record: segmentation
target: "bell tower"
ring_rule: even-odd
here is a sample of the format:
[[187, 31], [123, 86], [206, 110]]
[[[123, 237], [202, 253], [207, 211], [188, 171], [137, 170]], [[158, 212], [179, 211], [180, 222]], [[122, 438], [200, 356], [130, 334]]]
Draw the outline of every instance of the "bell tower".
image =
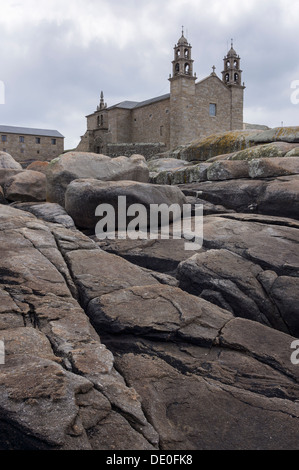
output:
[[172, 62], [173, 66], [172, 75], [171, 79], [182, 77], [182, 76], [192, 78], [194, 79], [193, 70], [193, 61], [191, 57], [191, 51], [192, 47], [184, 36], [184, 32], [182, 29], [182, 35], [178, 42], [174, 47], [174, 59]]
[[240, 65], [240, 56], [236, 52], [233, 46], [233, 40], [231, 40], [231, 48], [228, 52], [224, 59], [224, 69], [222, 73], [222, 79], [223, 83], [227, 86], [231, 93], [230, 121], [230, 126], [231, 130], [243, 128], [243, 113], [244, 93], [245, 85], [241, 83], [242, 75], [242, 71]]
[[233, 47], [233, 40], [231, 40], [231, 48], [228, 52], [224, 59], [224, 69], [222, 73], [222, 78], [223, 82], [227, 85], [237, 85], [241, 86], [242, 71], [240, 68], [240, 57], [236, 52]]
[[191, 140], [194, 134], [192, 130], [194, 124], [193, 113], [194, 115], [195, 86], [196, 76], [193, 71], [193, 62], [191, 53], [192, 47], [185, 37], [182, 28], [182, 34], [178, 42], [174, 47], [174, 58], [172, 62], [172, 73], [169, 77], [170, 85], [170, 147], [174, 148]]

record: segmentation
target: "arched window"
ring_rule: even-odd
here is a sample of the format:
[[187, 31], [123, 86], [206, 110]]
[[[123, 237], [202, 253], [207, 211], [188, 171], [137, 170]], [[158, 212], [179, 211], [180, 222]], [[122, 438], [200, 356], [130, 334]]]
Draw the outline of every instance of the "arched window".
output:
[[225, 77], [225, 81], [228, 82], [229, 80], [229, 74], [226, 74]]
[[176, 55], [179, 59], [181, 53], [179, 48], [178, 50], [177, 48]]
[[100, 118], [101, 117], [97, 116], [97, 127], [100, 127]]
[[228, 62], [226, 64], [228, 69], [230, 66], [230, 61], [226, 61]]
[[190, 70], [190, 66], [187, 62], [184, 67], [184, 70], [185, 74], [189, 74]]
[[236, 72], [234, 75], [234, 80], [236, 83], [239, 79], [239, 76]]
[[234, 64], [234, 68], [236, 68], [237, 70], [238, 66], [238, 63], [235, 59]]
[[189, 58], [189, 51], [190, 50], [186, 49], [184, 51], [184, 56], [185, 58]]
[[175, 72], [178, 73], [179, 73], [180, 67], [178, 62], [175, 66]]
[[104, 123], [104, 118], [102, 114], [100, 117], [100, 123], [102, 127]]

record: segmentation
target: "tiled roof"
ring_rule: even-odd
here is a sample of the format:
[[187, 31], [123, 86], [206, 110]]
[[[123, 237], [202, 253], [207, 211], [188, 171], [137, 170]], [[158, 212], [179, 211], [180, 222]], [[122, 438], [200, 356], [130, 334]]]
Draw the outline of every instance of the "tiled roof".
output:
[[64, 138], [64, 137], [61, 133], [56, 130], [40, 129], [32, 128], [20, 127], [12, 126], [0, 125], [0, 133], [5, 133], [9, 134], [10, 133], [24, 135], [33, 135], [49, 137], [53, 137]]

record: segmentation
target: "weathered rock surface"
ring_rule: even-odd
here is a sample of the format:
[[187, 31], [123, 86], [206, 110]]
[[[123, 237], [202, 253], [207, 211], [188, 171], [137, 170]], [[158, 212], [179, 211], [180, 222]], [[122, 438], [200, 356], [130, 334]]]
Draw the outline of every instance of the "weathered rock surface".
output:
[[[75, 229], [38, 219], [32, 214], [3, 204], [0, 208], [1, 273], [0, 296], [0, 338], [5, 344], [5, 364], [0, 366], [0, 449], [144, 450], [241, 449], [297, 449], [299, 444], [299, 369], [290, 360], [292, 336], [241, 316], [241, 300], [252, 295], [256, 311], [269, 320], [267, 307], [270, 301], [264, 293], [269, 292], [289, 329], [293, 314], [299, 259], [296, 251], [298, 222], [291, 221], [285, 227], [274, 217], [255, 216], [232, 214], [207, 218], [204, 253], [196, 256], [207, 256], [204, 267], [207, 281], [217, 274], [213, 257], [215, 251], [224, 261], [220, 275], [224, 279], [232, 275], [242, 294], [238, 311], [230, 311], [177, 287], [160, 282], [158, 276], [115, 255], [101, 250], [95, 242]], [[237, 271], [241, 269], [248, 276], [239, 280]], [[289, 319], [280, 312], [289, 310]]]
[[0, 169], [9, 169], [22, 170], [22, 166], [9, 154], [5, 152], [1, 151], [0, 152]]
[[33, 214], [38, 218], [43, 220], [47, 222], [57, 223], [69, 228], [75, 227], [74, 222], [64, 209], [59, 204], [42, 202], [37, 203], [33, 202], [24, 202], [22, 203], [16, 202], [11, 204], [14, 208], [22, 210], [27, 211]]
[[229, 158], [229, 160], [240, 161], [238, 160], [249, 161], [253, 159], [257, 159], [264, 158], [262, 159], [273, 158], [282, 158], [288, 154], [292, 150], [297, 148], [298, 144], [293, 144], [285, 142], [271, 142], [271, 143], [259, 145], [242, 150], [233, 154]]
[[224, 206], [226, 209], [230, 209], [238, 212], [257, 213], [298, 219], [299, 213], [299, 178], [298, 174], [270, 179], [234, 179], [226, 181], [212, 181], [200, 182], [187, 185], [179, 185], [183, 192], [189, 196], [193, 195], [212, 204]]
[[299, 157], [293, 157], [273, 158], [263, 159], [253, 159], [248, 162], [248, 175], [252, 178], [263, 178], [276, 177], [295, 174], [299, 174]]
[[37, 171], [42, 172], [40, 173], [46, 174], [47, 168], [49, 164], [49, 162], [41, 161], [34, 161], [28, 165], [26, 169], [28, 170]]
[[288, 127], [279, 127], [267, 130], [264, 131], [255, 135], [250, 138], [251, 143], [255, 144], [275, 142], [282, 142], [299, 143], [299, 126], [290, 126]]
[[3, 189], [1, 185], [0, 187], [0, 204], [5, 204], [6, 202]]
[[239, 151], [244, 149], [250, 146], [250, 139], [251, 139], [262, 131], [254, 130], [237, 130], [235, 131], [223, 132], [214, 134], [208, 137], [193, 141], [189, 144], [187, 144], [181, 148], [179, 152], [170, 152], [170, 157], [174, 153], [179, 159], [190, 161], [204, 161], [214, 157]]
[[94, 229], [99, 217], [95, 215], [96, 209], [100, 204], [108, 204], [113, 207], [115, 214], [115, 225], [117, 225], [119, 210], [119, 197], [125, 197], [124, 212], [130, 205], [137, 204], [142, 204], [146, 211], [145, 217], [140, 217], [143, 221], [145, 228], [150, 220], [150, 206], [154, 204], [158, 205], [165, 204], [169, 206], [176, 203], [181, 209], [186, 202], [186, 197], [177, 186], [159, 185], [154, 185], [149, 183], [145, 183], [130, 181], [122, 181], [118, 182], [108, 181], [107, 182], [89, 178], [91, 179], [81, 179], [75, 180], [68, 185], [65, 195], [65, 209], [75, 222], [78, 227]]
[[46, 201], [46, 179], [45, 175], [39, 172], [34, 171], [30, 170], [25, 170], [10, 177], [6, 179], [4, 186], [4, 191], [6, 199], [10, 201], [19, 201], [23, 202], [28, 201]]
[[[207, 180], [207, 173], [209, 166], [210, 168], [211, 163], [201, 162], [203, 163], [192, 164], [188, 163], [189, 164], [181, 166], [179, 165], [175, 168], [163, 169], [158, 172], [154, 173], [150, 173], [150, 182], [154, 184], [166, 184], [175, 185], [203, 181]], [[184, 162], [180, 160], [176, 160], [179, 162]]]
[[124, 156], [115, 158], [111, 158], [107, 156], [85, 152], [68, 152], [53, 160], [47, 167], [47, 201], [57, 203], [64, 207], [64, 200], [66, 188], [71, 181], [80, 178], [92, 178], [105, 181], [110, 181], [129, 180], [143, 182], [148, 182], [149, 176], [149, 170], [146, 163], [145, 158], [139, 155], [133, 155], [129, 158]]
[[[126, 386], [124, 380], [113, 367], [114, 359], [110, 351], [102, 344], [77, 300], [80, 294], [75, 280], [77, 273], [84, 286], [88, 285], [88, 273], [84, 280], [82, 261], [90, 253], [96, 262], [95, 286], [101, 283], [104, 292], [131, 284], [119, 269], [125, 261], [117, 258], [114, 265], [109, 263], [111, 274], [109, 288], [107, 275], [100, 280], [98, 274], [104, 257], [111, 256], [100, 251], [92, 241], [78, 232], [56, 224], [47, 224], [38, 220], [31, 214], [6, 206], [1, 206], [0, 216], [1, 226], [1, 327], [0, 338], [5, 344], [5, 365], [0, 366], [1, 417], [0, 422], [0, 445], [2, 449], [134, 449], [154, 449], [158, 442], [158, 435], [144, 416], [139, 398], [134, 390]], [[158, 283], [152, 276], [133, 266], [136, 282]], [[65, 256], [70, 249], [72, 258], [82, 253], [80, 269], [73, 267], [69, 270]], [[119, 273], [119, 282], [112, 274], [115, 268]], [[88, 265], [83, 262], [86, 272]]]
[[262, 216], [246, 220], [246, 216], [241, 216], [227, 214], [222, 216], [207, 216], [204, 220], [204, 235], [203, 252], [195, 254], [190, 258], [181, 262], [178, 269], [179, 286], [189, 292], [210, 301], [231, 312], [236, 316], [254, 320], [295, 336], [299, 336], [299, 253], [297, 248], [299, 240], [299, 227], [294, 220], [294, 226], [283, 226], [283, 221], [278, 218], [267, 218]]
[[245, 161], [231, 161], [228, 160], [224, 161], [217, 161], [211, 164], [207, 170], [207, 180], [214, 181], [228, 180], [232, 179], [247, 178], [249, 177], [249, 172], [248, 163]]

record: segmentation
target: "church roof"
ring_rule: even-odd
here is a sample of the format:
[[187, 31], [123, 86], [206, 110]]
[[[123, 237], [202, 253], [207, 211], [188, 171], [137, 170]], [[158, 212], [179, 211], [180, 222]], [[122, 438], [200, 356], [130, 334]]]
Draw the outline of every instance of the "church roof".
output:
[[40, 129], [35, 128], [19, 127], [12, 126], [0, 125], [0, 133], [10, 133], [24, 135], [33, 135], [40, 136], [53, 137], [64, 138], [64, 137], [61, 133], [56, 130]]
[[139, 103], [135, 101], [124, 101], [109, 107], [108, 110], [115, 108], [130, 109], [132, 109]]
[[116, 108], [127, 109], [129, 110], [142, 107], [144, 106], [170, 98], [170, 93], [163, 95], [147, 100], [141, 102], [131, 101], [124, 101], [112, 106], [106, 109], [110, 110]]
[[134, 108], [137, 108], [145, 106], [159, 101], [165, 100], [170, 98], [170, 93], [163, 95], [147, 100], [140, 102], [137, 104], [136, 105]]

